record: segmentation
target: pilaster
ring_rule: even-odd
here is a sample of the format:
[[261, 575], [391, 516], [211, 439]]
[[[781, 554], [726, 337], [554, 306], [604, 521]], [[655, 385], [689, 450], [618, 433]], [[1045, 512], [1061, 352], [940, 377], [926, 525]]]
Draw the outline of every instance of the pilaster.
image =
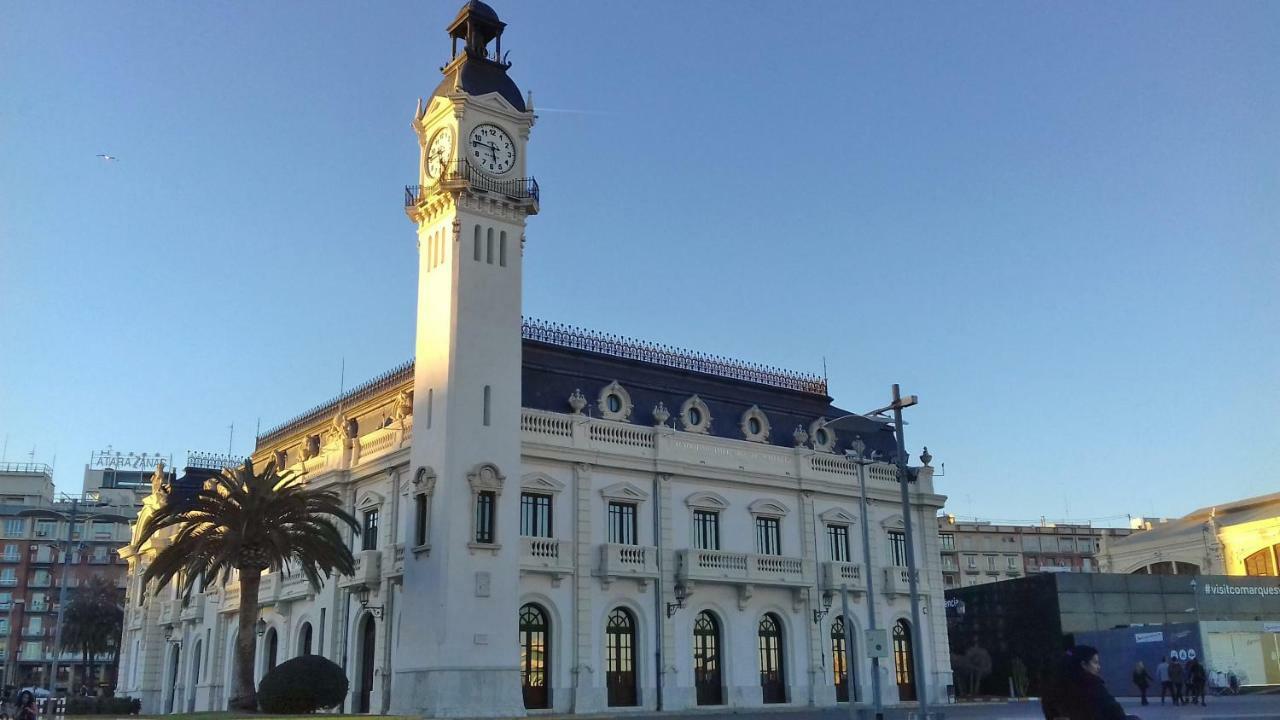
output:
[[576, 565], [574, 576], [573, 618], [574, 660], [571, 672], [573, 676], [573, 708], [575, 713], [597, 713], [603, 705], [596, 681], [597, 669], [592, 666], [593, 642], [592, 602], [594, 577], [592, 571], [595, 546], [591, 521], [592, 487], [592, 469], [589, 464], [578, 463], [573, 466], [574, 480], [574, 541]]

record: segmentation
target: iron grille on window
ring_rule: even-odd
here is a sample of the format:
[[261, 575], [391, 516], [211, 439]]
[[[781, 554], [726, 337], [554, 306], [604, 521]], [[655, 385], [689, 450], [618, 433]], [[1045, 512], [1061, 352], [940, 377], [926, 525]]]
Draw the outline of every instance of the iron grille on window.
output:
[[887, 533], [889, 542], [890, 552], [890, 559], [893, 566], [902, 567], [907, 565], [906, 555], [905, 532], [892, 530]]
[[610, 502], [608, 509], [608, 520], [609, 542], [615, 544], [636, 545], [636, 505], [630, 503]]
[[764, 555], [781, 555], [780, 538], [780, 523], [778, 518], [766, 517], [756, 517], [757, 553]]
[[528, 537], [539, 537], [548, 538], [552, 537], [552, 512], [551, 497], [543, 494], [523, 493], [521, 497], [521, 535]]
[[475, 542], [489, 544], [494, 542], [494, 528], [496, 497], [495, 493], [491, 491], [482, 491], [477, 494], [476, 505]]
[[697, 549], [710, 550], [720, 550], [719, 513], [714, 511], [694, 510], [695, 545]]
[[830, 546], [831, 560], [837, 562], [849, 562], [850, 553], [849, 552], [848, 527], [844, 525], [827, 525], [827, 532]]
[[424, 494], [419, 494], [415, 496], [415, 546], [422, 546], [426, 544], [427, 540], [427, 496]]
[[364, 513], [361, 548], [363, 550], [373, 550], [377, 549], [378, 523], [379, 510], [369, 510]]

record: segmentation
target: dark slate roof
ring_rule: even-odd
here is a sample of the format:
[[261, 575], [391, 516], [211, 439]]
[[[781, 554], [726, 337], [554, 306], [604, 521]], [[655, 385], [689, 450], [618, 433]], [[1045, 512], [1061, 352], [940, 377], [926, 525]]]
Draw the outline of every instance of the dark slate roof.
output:
[[[742, 414], [755, 404], [765, 413], [771, 426], [769, 444], [792, 448], [796, 426], [807, 428], [820, 417], [830, 420], [851, 414], [833, 404], [823, 377], [753, 364], [527, 318], [522, 325], [522, 407], [564, 413], [572, 412], [567, 398], [579, 389], [592, 404], [584, 411], [600, 417], [594, 405], [601, 389], [616, 380], [628, 393], [634, 406], [629, 421], [641, 426], [653, 426], [652, 408], [661, 401], [674, 418], [687, 398], [697, 394], [707, 405], [712, 417], [710, 435], [744, 440], [740, 425]], [[415, 363], [411, 360], [258, 436], [258, 448], [333, 416], [339, 408], [376, 396], [387, 394], [412, 383]], [[853, 417], [836, 428], [836, 453], [842, 453], [857, 434], [867, 445], [866, 453], [876, 452], [886, 461], [895, 456], [896, 442], [885, 424]]]
[[[600, 416], [595, 406], [600, 391], [614, 380], [626, 390], [633, 404], [630, 423], [653, 427], [652, 408], [661, 401], [672, 415], [671, 424], [685, 401], [695, 393], [707, 405], [712, 417], [710, 435], [743, 441], [744, 437], [740, 426], [742, 414], [754, 405], [766, 414], [771, 427], [769, 444], [786, 447], [794, 446], [793, 434], [797, 425], [807, 429], [818, 418], [834, 419], [851, 413], [832, 404], [831, 397], [626, 358], [526, 339], [523, 344], [522, 407], [563, 413], [572, 412], [567, 398], [576, 390], [582, 390], [590, 405], [582, 412]], [[865, 441], [868, 453], [876, 451], [886, 460], [894, 455], [896, 446], [891, 430], [872, 420], [856, 418], [840, 423], [835, 451], [842, 452], [857, 434]]]
[[433, 92], [432, 96], [444, 96], [454, 92], [455, 78], [460, 75], [461, 89], [467, 93], [474, 96], [497, 92], [517, 110], [523, 112], [527, 109], [520, 90], [513, 80], [507, 74], [508, 65], [493, 60], [471, 57], [463, 53], [462, 60], [446, 69], [445, 76]]
[[189, 505], [196, 497], [207, 479], [219, 475], [221, 471], [207, 468], [193, 467], [186, 467], [182, 476], [170, 481], [167, 502], [169, 504]]

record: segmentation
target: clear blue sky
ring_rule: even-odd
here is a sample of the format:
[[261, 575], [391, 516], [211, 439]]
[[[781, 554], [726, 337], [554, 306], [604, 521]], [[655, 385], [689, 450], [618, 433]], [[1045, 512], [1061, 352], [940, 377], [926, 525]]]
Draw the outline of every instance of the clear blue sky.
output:
[[[914, 454], [926, 443], [948, 474], [939, 484], [955, 513], [1009, 519], [1185, 513], [1197, 506], [1275, 490], [1280, 454], [1280, 140], [1280, 3], [498, 2], [517, 81], [542, 109], [530, 149], [530, 166], [544, 189], [543, 213], [529, 223], [525, 314], [800, 370], [821, 371], [824, 356], [836, 401], [855, 410], [883, 405], [893, 381], [922, 397], [907, 433]], [[344, 356], [348, 387], [410, 357], [413, 346], [416, 236], [401, 210], [403, 184], [415, 182], [416, 141], [408, 126], [416, 100], [433, 90], [450, 47], [443, 30], [461, 2], [110, 3], [11, 2], [0, 5], [0, 426], [11, 460], [56, 461], [59, 488], [76, 489], [91, 450], [225, 450], [233, 421], [236, 452], [249, 452], [256, 421], [265, 428], [336, 394]]]

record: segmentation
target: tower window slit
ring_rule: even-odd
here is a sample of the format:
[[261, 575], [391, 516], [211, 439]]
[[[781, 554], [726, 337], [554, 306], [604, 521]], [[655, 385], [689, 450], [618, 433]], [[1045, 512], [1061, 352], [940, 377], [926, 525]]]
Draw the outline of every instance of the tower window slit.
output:
[[490, 426], [491, 410], [491, 386], [485, 384], [483, 392], [483, 426]]
[[501, 231], [499, 237], [499, 265], [504, 268], [507, 264], [507, 234], [505, 231]]
[[474, 260], [478, 262], [481, 261], [481, 227], [477, 224], [474, 229]]
[[488, 228], [486, 236], [486, 243], [487, 247], [486, 260], [487, 264], [493, 264], [494, 260], [494, 233], [492, 228]]
[[431, 428], [432, 423], [433, 405], [433, 389], [429, 388], [427, 398], [427, 410], [426, 425], [428, 429]]

